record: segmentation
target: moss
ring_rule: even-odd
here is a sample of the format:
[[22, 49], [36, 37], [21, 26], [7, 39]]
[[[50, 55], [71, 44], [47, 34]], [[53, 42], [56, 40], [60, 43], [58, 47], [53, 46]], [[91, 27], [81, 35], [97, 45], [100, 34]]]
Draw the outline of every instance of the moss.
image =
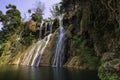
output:
[[[72, 25], [69, 25], [69, 28], [68, 26], [66, 30], [67, 36], [68, 38], [72, 38], [72, 29], [73, 31]], [[66, 28], [66, 27], [65, 26], [65, 28]]]

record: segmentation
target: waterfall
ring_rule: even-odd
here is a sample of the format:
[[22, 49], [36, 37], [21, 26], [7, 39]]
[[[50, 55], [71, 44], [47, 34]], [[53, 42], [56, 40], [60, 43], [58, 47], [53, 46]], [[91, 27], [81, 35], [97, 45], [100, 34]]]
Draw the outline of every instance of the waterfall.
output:
[[44, 22], [42, 20], [39, 31], [40, 33], [39, 32], [39, 37], [42, 37], [42, 27]]
[[46, 23], [45, 26], [45, 34], [46, 34], [48, 26], [48, 23]]
[[21, 62], [21, 65], [30, 65], [30, 62], [32, 58], [34, 51], [36, 47], [35, 44], [30, 51], [29, 50], [28, 55], [23, 58], [23, 62]]
[[22, 63], [20, 64], [23, 65], [28, 65], [35, 66], [39, 66], [41, 58], [48, 43], [50, 39], [52, 34], [49, 34], [49, 35], [45, 37], [45, 38], [40, 40], [35, 44], [33, 45], [31, 50], [29, 51], [27, 56], [24, 58]]
[[59, 39], [57, 43], [55, 54], [54, 58], [53, 67], [57, 67], [60, 66], [61, 68], [62, 64], [62, 59], [64, 51], [64, 44], [66, 43], [64, 43], [66, 39], [66, 35], [65, 31], [63, 27], [60, 27], [59, 30], [58, 39]]
[[61, 17], [59, 20], [59, 22], [60, 26], [58, 32], [58, 40], [55, 52], [53, 64], [53, 67], [59, 67], [57, 66], [61, 67], [62, 65], [63, 57], [65, 45], [66, 35], [66, 33], [63, 27], [61, 26], [63, 26], [62, 19]]
[[[40, 61], [46, 47], [49, 41], [52, 34], [49, 34], [49, 35], [44, 38], [44, 39], [39, 42], [41, 42], [38, 47], [34, 57], [32, 61], [31, 67], [32, 66], [39, 66]], [[43, 42], [44, 44], [42, 47]]]
[[50, 33], [52, 33], [53, 23], [54, 22], [51, 22], [50, 27]]
[[[41, 62], [42, 63], [45, 59], [44, 58], [44, 54], [43, 56], [44, 52], [46, 54], [49, 54], [49, 51], [47, 51], [47, 53], [46, 52], [46, 49], [49, 49], [48, 46], [47, 46], [50, 40], [50, 38], [52, 42], [53, 37], [52, 39], [51, 37], [52, 35], [53, 22], [49, 23], [49, 27], [48, 29], [48, 24], [46, 23], [45, 25], [44, 32], [42, 32], [43, 28], [43, 23], [44, 23], [42, 20], [40, 27], [40, 31], [39, 29], [40, 33], [40, 36], [41, 38], [43, 33], [44, 35], [49, 29], [50, 33], [50, 34], [46, 36], [42, 39], [41, 39], [34, 44], [28, 49], [30, 50], [27, 50], [25, 55], [23, 57], [20, 64], [22, 65], [35, 66], [39, 66]], [[61, 67], [63, 65], [64, 59], [64, 53], [65, 45], [66, 37], [66, 33], [63, 27], [62, 17], [59, 18], [59, 23], [60, 25], [58, 31], [57, 29], [57, 34], [56, 39], [57, 39], [55, 47], [54, 57], [52, 66], [55, 67]], [[50, 44], [50, 45], [54, 45], [52, 44], [54, 43]], [[50, 51], [52, 49], [51, 47]], [[52, 52], [51, 54], [53, 54]], [[54, 37], [55, 39], [55, 36]]]

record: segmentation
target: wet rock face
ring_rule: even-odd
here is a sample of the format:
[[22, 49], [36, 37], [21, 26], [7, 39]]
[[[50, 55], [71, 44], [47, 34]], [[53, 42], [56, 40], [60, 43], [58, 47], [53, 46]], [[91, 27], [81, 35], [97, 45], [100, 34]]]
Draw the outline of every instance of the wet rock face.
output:
[[[63, 5], [66, 11], [64, 16], [63, 23], [64, 21], [64, 26], [66, 30], [69, 37], [69, 42], [71, 47], [70, 47], [68, 51], [72, 51], [70, 53], [72, 56], [75, 55], [76, 52], [74, 51], [78, 51], [79, 55], [81, 53], [80, 50], [81, 50], [79, 47], [79, 51], [74, 47], [78, 44], [72, 45], [76, 42], [72, 42], [74, 41], [70, 39], [74, 37], [72, 36], [78, 36], [79, 38], [84, 37], [86, 37], [87, 36], [83, 34], [87, 32], [89, 37], [90, 38], [85, 38], [82, 40], [87, 41], [87, 44], [84, 46], [88, 46], [95, 50], [95, 55], [100, 57], [101, 59], [102, 55], [106, 56], [106, 59], [111, 58], [113, 59], [114, 58], [113, 55], [109, 54], [103, 54], [101, 53], [110, 52], [115, 52], [115, 54], [118, 54], [119, 50], [115, 47], [119, 44], [116, 42], [119, 42], [119, 35], [120, 28], [119, 30], [120, 22], [120, 4], [119, 6], [120, 2], [119, 0], [113, 1], [115, 0], [106, 0], [108, 1], [102, 0], [91, 1], [89, 0], [84, 1], [82, 0], [76, 1], [70, 0], [68, 5], [67, 6]], [[73, 8], [69, 9], [67, 9], [71, 6]], [[79, 3], [79, 8], [77, 7], [78, 5]], [[67, 4], [67, 2], [63, 3], [66, 4]]]
[[40, 66], [51, 66], [53, 62], [54, 55], [56, 44], [56, 39], [57, 31], [55, 32], [54, 33], [51, 38], [45, 49], [44, 54], [43, 54], [41, 59]]

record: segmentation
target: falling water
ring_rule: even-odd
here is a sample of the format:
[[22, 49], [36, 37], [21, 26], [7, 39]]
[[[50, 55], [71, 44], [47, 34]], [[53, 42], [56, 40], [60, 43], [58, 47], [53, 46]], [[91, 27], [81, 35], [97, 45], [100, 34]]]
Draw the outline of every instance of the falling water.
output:
[[63, 60], [63, 55], [65, 46], [66, 34], [66, 33], [63, 27], [62, 28], [63, 25], [61, 17], [59, 22], [60, 24], [60, 26], [58, 32], [58, 40], [55, 53], [54, 58], [53, 67], [59, 67], [57, 66], [61, 67], [62, 65], [62, 60], [63, 62], [62, 58]]
[[[33, 58], [31, 66], [39, 66], [40, 61], [46, 47], [49, 41], [52, 34], [50, 34], [47, 36], [42, 40], [41, 40], [36, 52], [34, 58]], [[44, 44], [42, 47], [43, 42]]]
[[51, 22], [50, 27], [50, 33], [52, 33], [53, 23], [54, 22]]
[[[23, 65], [38, 66], [40, 65], [41, 59], [45, 50], [45, 49], [47, 45], [50, 40], [52, 34], [53, 22], [50, 24], [50, 26], [49, 30], [50, 28], [50, 33], [49, 35], [44, 37], [44, 39], [41, 39], [31, 47], [31, 49], [27, 52], [25, 56], [22, 60], [21, 64]], [[63, 63], [64, 55], [65, 42], [66, 38], [66, 33], [63, 27], [62, 16], [61, 18], [60, 16], [59, 21], [60, 26], [58, 30], [58, 34], [57, 36], [58, 38], [56, 47], [54, 56], [53, 67], [61, 67]], [[43, 20], [40, 27], [40, 37], [42, 36], [42, 32]], [[45, 26], [45, 34], [48, 29], [47, 23]]]
[[45, 25], [45, 34], [47, 32], [48, 24], [47, 22]]
[[39, 37], [42, 37], [42, 27], [44, 22], [42, 20], [39, 31], [40, 32]]
[[40, 40], [35, 44], [34, 45], [30, 51], [28, 53], [27, 57], [24, 58], [22, 63], [20, 64], [23, 65], [28, 65], [35, 66], [39, 66], [41, 58], [48, 43], [52, 34], [49, 34], [49, 35], [45, 37], [45, 38]]
[[30, 62], [32, 58], [34, 51], [36, 47], [36, 45], [34, 45], [30, 51], [29, 51], [27, 56], [24, 57], [22, 63], [21, 61], [21, 65], [30, 65]]

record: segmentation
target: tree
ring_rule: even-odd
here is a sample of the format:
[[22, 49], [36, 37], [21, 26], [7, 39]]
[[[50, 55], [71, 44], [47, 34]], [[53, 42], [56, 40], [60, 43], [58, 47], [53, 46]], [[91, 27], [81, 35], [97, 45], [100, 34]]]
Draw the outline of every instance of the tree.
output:
[[17, 9], [15, 5], [8, 4], [10, 5], [6, 6], [6, 9], [9, 9], [7, 10], [5, 15], [1, 13], [3, 12], [1, 10], [0, 13], [0, 21], [1, 21], [3, 25], [3, 29], [10, 31], [15, 31], [16, 28], [20, 26], [21, 22], [21, 14], [19, 10]]
[[44, 18], [42, 16], [45, 8], [44, 4], [43, 4], [39, 1], [38, 1], [34, 4], [35, 6], [33, 8], [28, 10], [28, 13], [31, 14], [31, 18], [33, 21], [42, 22], [40, 21]]
[[43, 17], [37, 14], [34, 14], [34, 12], [31, 16], [33, 21], [41, 22], [42, 18]]
[[53, 17], [56, 17], [63, 13], [62, 7], [62, 3], [64, 2], [59, 2], [61, 3], [55, 4], [52, 8], [51, 10], [50, 8], [51, 13]]
[[43, 3], [39, 1], [38, 0], [35, 4], [35, 8], [34, 6], [33, 11], [35, 14], [41, 15], [39, 16], [43, 15], [43, 14], [45, 7]]

